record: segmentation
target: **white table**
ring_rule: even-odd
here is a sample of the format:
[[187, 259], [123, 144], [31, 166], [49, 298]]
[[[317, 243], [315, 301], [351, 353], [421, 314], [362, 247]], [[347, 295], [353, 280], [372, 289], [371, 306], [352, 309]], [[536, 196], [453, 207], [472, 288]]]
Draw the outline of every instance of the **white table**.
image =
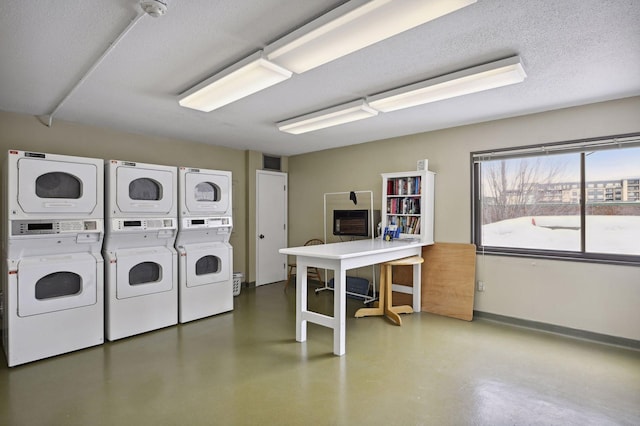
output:
[[[421, 249], [424, 244], [417, 240], [395, 240], [387, 242], [381, 239], [369, 239], [320, 245], [285, 248], [279, 250], [280, 254], [292, 255], [296, 256], [296, 341], [301, 342], [306, 341], [307, 321], [334, 329], [334, 338], [333, 351], [335, 355], [341, 356], [345, 354], [346, 295], [346, 270], [385, 262], [411, 256], [421, 255]], [[333, 317], [307, 310], [307, 269], [311, 266], [334, 270], [334, 313]], [[413, 281], [415, 286], [413, 293], [413, 308], [416, 312], [420, 311], [420, 265], [413, 265]]]

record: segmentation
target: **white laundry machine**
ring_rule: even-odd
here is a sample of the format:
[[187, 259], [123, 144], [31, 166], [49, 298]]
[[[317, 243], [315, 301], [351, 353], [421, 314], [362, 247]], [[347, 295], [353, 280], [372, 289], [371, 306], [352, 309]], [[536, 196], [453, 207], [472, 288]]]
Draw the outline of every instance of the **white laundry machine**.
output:
[[178, 307], [177, 255], [174, 245], [177, 231], [177, 171], [175, 167], [112, 160], [106, 163], [106, 231], [103, 253], [105, 260], [105, 306], [106, 338], [111, 341], [176, 324]]
[[179, 321], [182, 323], [233, 310], [233, 247], [228, 243], [233, 228], [232, 213], [232, 172], [180, 167], [178, 177], [179, 185], [179, 229], [176, 245], [179, 255]]
[[179, 196], [180, 218], [210, 216], [232, 216], [232, 172], [228, 171], [211, 170], [185, 167], [180, 167], [178, 176], [179, 180]]
[[103, 184], [104, 180], [102, 160], [90, 158], [9, 150], [7, 156], [6, 169], [7, 177], [6, 196], [8, 220], [33, 219], [104, 219], [103, 198]]
[[100, 253], [103, 235], [103, 160], [97, 159], [9, 150], [3, 176], [2, 241], [3, 344], [9, 367], [100, 344], [104, 342], [104, 315], [103, 260]]

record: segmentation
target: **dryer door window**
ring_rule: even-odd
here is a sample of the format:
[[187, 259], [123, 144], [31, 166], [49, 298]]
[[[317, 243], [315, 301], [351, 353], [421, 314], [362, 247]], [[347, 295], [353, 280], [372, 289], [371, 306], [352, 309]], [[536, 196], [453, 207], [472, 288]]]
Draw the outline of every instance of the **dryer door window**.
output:
[[39, 176], [36, 180], [35, 187], [36, 195], [40, 198], [50, 198], [77, 199], [82, 196], [82, 185], [79, 179], [74, 176], [64, 172], [50, 172]]
[[202, 257], [196, 261], [195, 268], [195, 274], [199, 276], [202, 275], [219, 273], [221, 268], [221, 259], [218, 257], [210, 255]]
[[45, 300], [60, 297], [78, 295], [82, 289], [82, 278], [76, 273], [64, 271], [66, 272], [54, 272], [38, 280], [35, 285], [35, 298], [38, 300]]
[[175, 253], [164, 247], [145, 249], [130, 249], [120, 250], [116, 252], [117, 261], [116, 266], [116, 298], [121, 299], [169, 291], [174, 288], [174, 277], [176, 270], [176, 258]]
[[186, 255], [186, 264], [187, 276], [186, 287], [192, 287], [230, 281], [231, 277], [232, 253], [230, 246], [223, 244], [212, 244], [210, 245], [197, 245], [185, 247]]
[[154, 283], [160, 281], [162, 276], [162, 266], [157, 263], [153, 262], [142, 262], [130, 269], [129, 274], [129, 285], [138, 285], [143, 284]]
[[159, 170], [122, 166], [118, 166], [116, 170], [116, 203], [121, 212], [126, 213], [150, 213], [162, 215], [170, 214], [175, 205], [174, 201], [175, 193], [175, 174], [167, 170]]
[[129, 184], [129, 198], [133, 200], [140, 200], [157, 201], [162, 199], [162, 186], [155, 180], [147, 178], [141, 178], [133, 180]]
[[220, 202], [220, 194], [221, 190], [216, 184], [209, 182], [200, 182], [195, 186], [193, 195], [196, 202], [208, 203], [216, 202]]
[[185, 173], [184, 193], [186, 207], [191, 214], [204, 215], [208, 214], [219, 215], [230, 214], [229, 209], [231, 205], [231, 181], [230, 172], [221, 172], [221, 174], [199, 173]]
[[18, 315], [22, 317], [94, 305], [97, 300], [97, 282], [98, 266], [96, 258], [86, 252], [68, 255], [23, 258], [19, 263], [18, 282]]
[[20, 158], [18, 162], [18, 203], [25, 213], [48, 214], [64, 213], [75, 214], [91, 214], [97, 206], [98, 197], [103, 193], [98, 194], [98, 172], [102, 173], [95, 164], [69, 162], [27, 158]]

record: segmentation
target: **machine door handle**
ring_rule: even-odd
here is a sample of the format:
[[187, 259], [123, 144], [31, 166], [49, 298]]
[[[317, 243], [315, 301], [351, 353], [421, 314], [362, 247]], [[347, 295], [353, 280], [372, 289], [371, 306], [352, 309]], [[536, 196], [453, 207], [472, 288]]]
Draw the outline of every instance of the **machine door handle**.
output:
[[262, 234], [260, 234], [259, 237], [260, 239], [264, 239], [266, 237]]

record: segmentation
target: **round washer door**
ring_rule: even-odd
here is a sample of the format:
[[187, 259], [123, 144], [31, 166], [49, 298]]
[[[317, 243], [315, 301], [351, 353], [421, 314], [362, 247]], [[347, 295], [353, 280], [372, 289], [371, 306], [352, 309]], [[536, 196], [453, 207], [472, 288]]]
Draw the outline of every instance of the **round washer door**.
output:
[[20, 260], [18, 267], [18, 316], [22, 317], [94, 305], [97, 300], [97, 259], [88, 253], [76, 253], [67, 255], [51, 256], [27, 257]]

